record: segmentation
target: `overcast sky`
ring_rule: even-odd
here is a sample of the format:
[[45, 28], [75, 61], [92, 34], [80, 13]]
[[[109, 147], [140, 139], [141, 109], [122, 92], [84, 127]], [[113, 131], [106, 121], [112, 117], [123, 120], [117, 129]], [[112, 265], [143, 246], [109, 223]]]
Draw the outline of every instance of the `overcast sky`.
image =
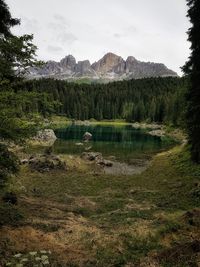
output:
[[133, 56], [140, 60], [145, 61], [161, 62], [166, 64], [170, 68], [181, 74], [180, 68], [185, 62], [189, 55], [189, 45], [186, 32], [190, 25], [186, 16], [187, 7], [184, 0], [78, 0], [5, 0], [9, 6], [13, 16], [21, 18], [21, 26], [15, 27], [14, 32], [18, 34], [30, 33], [34, 33], [34, 42], [38, 47], [38, 58], [44, 60], [54, 60], [58, 61], [63, 57], [69, 54], [74, 55], [77, 60], [81, 60], [88, 59], [93, 62], [101, 58], [105, 53], [110, 52], [116, 53], [125, 59], [129, 56]]

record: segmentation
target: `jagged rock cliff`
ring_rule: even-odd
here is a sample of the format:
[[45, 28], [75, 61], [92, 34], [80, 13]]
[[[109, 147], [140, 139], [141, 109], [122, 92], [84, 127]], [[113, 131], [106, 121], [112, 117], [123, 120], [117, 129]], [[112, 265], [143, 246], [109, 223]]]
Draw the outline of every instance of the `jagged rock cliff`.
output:
[[158, 63], [146, 62], [142, 62], [131, 56], [129, 56], [125, 61], [123, 58], [112, 53], [107, 53], [103, 58], [96, 62], [91, 65], [89, 60], [80, 61], [76, 62], [76, 60], [72, 55], [68, 55], [59, 62], [52, 61], [48, 61], [42, 68], [30, 68], [28, 76], [29, 78], [33, 78], [50, 77], [58, 79], [74, 80], [82, 78], [88, 78], [92, 80], [102, 80], [107, 81], [129, 79], [135, 78], [135, 79], [147, 77], [159, 77], [174, 76], [178, 76], [177, 73], [167, 68], [164, 64]]

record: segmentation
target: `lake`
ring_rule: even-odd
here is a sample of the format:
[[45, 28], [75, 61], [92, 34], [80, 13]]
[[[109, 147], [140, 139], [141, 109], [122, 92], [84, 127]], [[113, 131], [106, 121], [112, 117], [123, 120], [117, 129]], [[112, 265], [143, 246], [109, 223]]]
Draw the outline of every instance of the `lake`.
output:
[[[117, 160], [126, 162], [131, 163], [132, 159], [148, 157], [156, 153], [167, 149], [171, 147], [174, 143], [172, 140], [166, 137], [164, 138], [149, 135], [146, 130], [142, 129], [136, 129], [132, 127], [132, 125], [119, 126], [111, 125], [88, 125], [90, 126], [82, 125], [75, 125], [71, 124], [64, 128], [55, 130], [55, 133], [58, 139], [56, 141], [54, 145], [54, 152], [60, 154], [69, 154], [73, 155], [75, 154], [79, 155], [85, 151], [101, 152], [104, 157], [114, 156]], [[92, 135], [92, 140], [88, 142], [83, 142], [83, 136], [85, 132], [90, 132]]]

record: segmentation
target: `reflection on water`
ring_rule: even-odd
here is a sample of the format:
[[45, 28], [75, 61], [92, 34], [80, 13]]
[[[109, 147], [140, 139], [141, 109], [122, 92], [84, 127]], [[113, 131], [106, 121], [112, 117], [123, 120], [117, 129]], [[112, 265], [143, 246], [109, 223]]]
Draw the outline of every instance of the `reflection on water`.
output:
[[[104, 157], [111, 156], [115, 156], [117, 159], [122, 160], [129, 161], [134, 158], [152, 154], [165, 149], [172, 145], [172, 141], [167, 138], [163, 140], [159, 137], [152, 136], [148, 134], [143, 130], [139, 129], [134, 129], [131, 125], [121, 126], [107, 126], [99, 125], [95, 126], [75, 125], [70, 125], [63, 129], [57, 129], [55, 132], [58, 138], [54, 145], [54, 150], [56, 153], [71, 154], [80, 154], [84, 151], [90, 151], [101, 152]], [[92, 141], [85, 143], [83, 141], [83, 136], [85, 132], [90, 132], [92, 135]]]

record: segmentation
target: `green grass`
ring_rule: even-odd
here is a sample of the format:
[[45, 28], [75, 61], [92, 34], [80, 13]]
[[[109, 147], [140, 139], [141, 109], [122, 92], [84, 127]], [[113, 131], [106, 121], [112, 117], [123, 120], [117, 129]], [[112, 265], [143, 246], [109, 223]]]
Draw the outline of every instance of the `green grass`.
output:
[[37, 223], [32, 225], [34, 226], [33, 227], [37, 229], [41, 230], [45, 233], [51, 232], [55, 232], [59, 230], [60, 226], [56, 224], [50, 225], [51, 224]]
[[[198, 231], [194, 226], [188, 225], [181, 219], [183, 214], [187, 211], [200, 206], [199, 196], [194, 194], [195, 183], [200, 180], [200, 167], [192, 163], [189, 159], [187, 150], [183, 147], [177, 146], [168, 152], [164, 152], [155, 156], [151, 166], [141, 174], [132, 176], [111, 176], [103, 174], [97, 175], [93, 172], [94, 165], [85, 167], [83, 161], [75, 168], [65, 171], [53, 171], [48, 173], [30, 172], [29, 168], [23, 166], [19, 176], [14, 179], [13, 183], [23, 185], [26, 189], [25, 197], [41, 200], [40, 208], [44, 207], [43, 201], [50, 201], [59, 207], [60, 204], [64, 205], [62, 212], [66, 215], [60, 219], [67, 218], [68, 211], [72, 213], [78, 218], [84, 218], [84, 223], [95, 229], [98, 229], [99, 233], [91, 232], [87, 229], [83, 230], [82, 236], [79, 240], [80, 244], [90, 257], [89, 261], [84, 262], [84, 266], [124, 266], [129, 263], [137, 263], [149, 253], [161, 252], [170, 246], [172, 247], [176, 244], [186, 242], [191, 239], [191, 231]], [[41, 222], [31, 226], [46, 233], [55, 233], [61, 229], [59, 224], [55, 223], [51, 224], [45, 224]], [[47, 220], [51, 214], [51, 207], [48, 214], [44, 212], [40, 216]], [[18, 214], [15, 210], [14, 215], [8, 216], [9, 220], [13, 221]], [[162, 266], [168, 266], [167, 260], [162, 260]], [[69, 263], [76, 266], [76, 260]], [[37, 214], [35, 210], [31, 209], [33, 213]], [[29, 214], [25, 213], [28, 219]]]
[[184, 175], [188, 175], [188, 174], [194, 178], [195, 177], [199, 178], [200, 176], [200, 165], [196, 164], [192, 162], [190, 157], [189, 148], [188, 146], [185, 146], [180, 152], [173, 155], [172, 158], [174, 163], [174, 167], [178, 169], [178, 171]]
[[[111, 176], [102, 174], [97, 176], [90, 171], [70, 170], [66, 172], [58, 171], [54, 171], [50, 173], [46, 173], [30, 172], [28, 168], [23, 168], [21, 174], [21, 182], [28, 190], [28, 194], [52, 199], [63, 202], [67, 201], [66, 194], [75, 197], [85, 197], [93, 200], [97, 205], [96, 214], [100, 214], [113, 211], [117, 209], [124, 209], [125, 205], [133, 202], [140, 203], [144, 201], [154, 206], [158, 209], [168, 211], [187, 210], [195, 206], [199, 206], [198, 200], [191, 193], [194, 188], [194, 182], [200, 179], [199, 167], [192, 165], [184, 167], [180, 157], [184, 157], [179, 148], [175, 148], [172, 152], [163, 154], [156, 156], [151, 167], [141, 174], [132, 176]], [[134, 189], [134, 195], [130, 192]], [[36, 189], [34, 193], [32, 191]]]
[[22, 223], [23, 219], [24, 219], [24, 215], [22, 211], [17, 207], [10, 204], [2, 203], [0, 203], [0, 227], [5, 225], [16, 226], [17, 226]]

